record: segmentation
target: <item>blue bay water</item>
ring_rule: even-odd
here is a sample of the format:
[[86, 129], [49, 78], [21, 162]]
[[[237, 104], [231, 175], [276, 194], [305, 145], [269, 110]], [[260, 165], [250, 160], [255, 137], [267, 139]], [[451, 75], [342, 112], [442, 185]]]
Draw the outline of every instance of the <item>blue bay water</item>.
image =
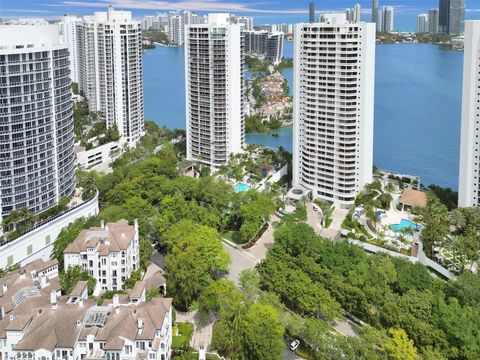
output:
[[[404, 173], [421, 176], [423, 184], [433, 183], [458, 189], [458, 176], [463, 52], [444, 50], [434, 45], [411, 44], [377, 45], [376, 69], [374, 163], [381, 168]], [[170, 128], [185, 128], [184, 59], [183, 48], [168, 48], [159, 46], [146, 52], [144, 58], [145, 118]], [[282, 146], [291, 151], [292, 145], [292, 128], [282, 128], [275, 132], [278, 136], [270, 134], [247, 134], [246, 138], [247, 142], [276, 147]], [[293, 91], [293, 69], [287, 69], [283, 71]], [[293, 53], [293, 46], [291, 42], [286, 42], [284, 56], [291, 57]]]

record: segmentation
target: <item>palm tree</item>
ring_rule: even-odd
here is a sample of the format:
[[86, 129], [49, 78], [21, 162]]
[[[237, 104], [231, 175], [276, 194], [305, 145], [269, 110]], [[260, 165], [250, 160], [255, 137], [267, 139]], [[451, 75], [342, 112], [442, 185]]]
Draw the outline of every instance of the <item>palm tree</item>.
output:
[[450, 212], [449, 216], [450, 222], [451, 225], [457, 230], [464, 228], [466, 225], [466, 218], [463, 212], [459, 209], [454, 209], [454, 210]]
[[397, 186], [393, 183], [392, 182], [388, 182], [385, 186], [384, 189], [387, 193], [391, 194], [395, 192], [397, 190]]
[[20, 221], [21, 217], [20, 212], [16, 210], [13, 210], [3, 221], [3, 227], [7, 230], [9, 230], [11, 225], [13, 225], [13, 231], [16, 231], [17, 227], [17, 223]]

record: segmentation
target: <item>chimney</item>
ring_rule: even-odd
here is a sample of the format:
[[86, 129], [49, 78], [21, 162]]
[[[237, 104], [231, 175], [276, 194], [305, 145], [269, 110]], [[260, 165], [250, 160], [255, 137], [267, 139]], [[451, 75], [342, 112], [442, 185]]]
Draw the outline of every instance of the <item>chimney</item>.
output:
[[84, 306], [83, 298], [79, 300], [79, 304], [78, 302], [80, 308], [83, 308]]
[[119, 312], [119, 305], [120, 307], [119, 300], [119, 296], [118, 294], [114, 294], [113, 297], [113, 306], [117, 315]]
[[143, 330], [143, 322], [142, 318], [139, 317], [137, 320], [137, 325], [138, 333], [141, 334]]
[[105, 224], [104, 220], [101, 220], [101, 228], [104, 229], [105, 228]]
[[52, 310], [56, 310], [57, 308], [57, 294], [55, 290], [52, 290], [50, 294], [50, 299]]
[[40, 276], [40, 285], [42, 289], [46, 287], [47, 285], [47, 279], [45, 275], [41, 275], [43, 276]]
[[81, 327], [82, 323], [80, 320], [76, 320], [78, 321], [76, 323], [77, 327]]
[[8, 287], [7, 283], [4, 283], [3, 286], [3, 294], [7, 293], [8, 289]]

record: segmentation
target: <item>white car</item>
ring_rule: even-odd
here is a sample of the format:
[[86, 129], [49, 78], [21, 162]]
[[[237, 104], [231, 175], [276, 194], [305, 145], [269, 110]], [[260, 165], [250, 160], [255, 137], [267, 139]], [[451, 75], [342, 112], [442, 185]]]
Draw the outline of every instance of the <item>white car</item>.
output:
[[293, 341], [290, 345], [290, 347], [289, 347], [291, 351], [295, 351], [299, 346], [300, 344], [300, 340], [297, 339]]

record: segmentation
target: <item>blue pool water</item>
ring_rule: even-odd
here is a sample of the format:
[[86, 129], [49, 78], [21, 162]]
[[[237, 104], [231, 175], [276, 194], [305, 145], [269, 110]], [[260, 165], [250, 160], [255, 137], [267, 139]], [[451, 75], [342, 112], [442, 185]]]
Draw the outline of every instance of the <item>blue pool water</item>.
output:
[[389, 227], [392, 231], [399, 232], [403, 229], [405, 228], [409, 228], [412, 230], [417, 230], [418, 228], [418, 226], [414, 223], [411, 221], [407, 219], [402, 219], [400, 223], [398, 224], [391, 224]]
[[245, 192], [251, 189], [252, 188], [248, 185], [244, 183], [240, 182], [239, 182], [235, 184], [234, 189], [235, 187], [235, 192], [239, 193], [244, 192]]

